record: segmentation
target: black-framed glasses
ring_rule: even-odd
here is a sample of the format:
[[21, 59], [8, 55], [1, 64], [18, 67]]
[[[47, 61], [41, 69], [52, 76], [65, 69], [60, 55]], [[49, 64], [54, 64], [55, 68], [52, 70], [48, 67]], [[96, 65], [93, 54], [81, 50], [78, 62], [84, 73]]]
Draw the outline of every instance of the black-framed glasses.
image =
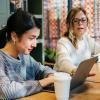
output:
[[73, 21], [74, 24], [80, 24], [81, 21], [82, 24], [86, 24], [87, 22], [87, 18], [80, 18], [82, 19], [75, 18]]

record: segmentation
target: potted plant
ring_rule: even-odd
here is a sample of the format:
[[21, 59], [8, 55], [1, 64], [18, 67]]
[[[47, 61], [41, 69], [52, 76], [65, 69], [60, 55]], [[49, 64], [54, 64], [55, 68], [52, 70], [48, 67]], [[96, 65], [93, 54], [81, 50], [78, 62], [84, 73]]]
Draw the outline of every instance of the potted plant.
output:
[[46, 62], [55, 63], [55, 61], [56, 51], [54, 49], [46, 48], [45, 49], [45, 60]]

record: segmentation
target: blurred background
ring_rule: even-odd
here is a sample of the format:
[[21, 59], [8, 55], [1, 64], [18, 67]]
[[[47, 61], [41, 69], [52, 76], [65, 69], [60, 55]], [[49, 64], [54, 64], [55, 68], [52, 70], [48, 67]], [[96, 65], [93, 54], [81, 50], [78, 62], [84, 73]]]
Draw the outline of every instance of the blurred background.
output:
[[34, 16], [35, 16], [37, 25], [40, 29], [40, 35], [38, 38], [37, 42], [37, 46], [31, 53], [31, 54], [35, 59], [43, 64], [53, 66], [55, 61], [55, 57], [56, 51], [55, 53], [57, 41], [63, 35], [67, 28], [66, 27], [66, 22], [65, 24], [67, 14], [68, 12], [72, 7], [79, 6], [81, 5], [82, 6], [86, 9], [89, 19], [90, 23], [89, 27], [88, 32], [91, 36], [91, 37], [95, 39], [95, 41], [100, 42], [100, 5], [100, 0], [0, 0], [0, 29], [2, 29], [6, 24], [7, 19], [10, 15], [16, 11], [16, 9], [20, 8], [31, 13], [33, 17]]

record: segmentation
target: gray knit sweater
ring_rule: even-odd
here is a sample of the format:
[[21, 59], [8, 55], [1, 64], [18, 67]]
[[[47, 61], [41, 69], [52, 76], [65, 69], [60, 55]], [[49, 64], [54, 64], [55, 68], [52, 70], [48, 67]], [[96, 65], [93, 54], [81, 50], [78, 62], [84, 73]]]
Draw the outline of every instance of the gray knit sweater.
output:
[[47, 76], [49, 73], [53, 73], [54, 71], [50, 68], [46, 66], [44, 66], [37, 62], [29, 55], [19, 55], [19, 59], [16, 59], [8, 55], [0, 50], [0, 100], [6, 100], [4, 99], [8, 100], [17, 98], [22, 97], [33, 94], [34, 93], [41, 91], [42, 89], [41, 85], [40, 85], [38, 80], [42, 78]]

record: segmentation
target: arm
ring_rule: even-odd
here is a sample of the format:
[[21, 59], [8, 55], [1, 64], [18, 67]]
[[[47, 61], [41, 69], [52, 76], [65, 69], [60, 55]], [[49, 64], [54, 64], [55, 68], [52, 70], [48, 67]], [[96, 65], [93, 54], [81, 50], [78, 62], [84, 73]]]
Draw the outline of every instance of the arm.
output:
[[42, 87], [44, 87], [52, 83], [54, 83], [54, 78], [53, 74], [55, 71], [49, 67], [47, 66], [45, 66], [40, 63], [39, 63], [36, 61], [31, 57], [30, 56], [31, 62], [31, 64], [35, 69], [36, 80], [40, 80], [39, 81]]
[[94, 40], [96, 39], [91, 38], [88, 34], [88, 37], [87, 37], [90, 48], [90, 49], [92, 53], [92, 54], [96, 54], [100, 53], [100, 44], [99, 43]]
[[49, 75], [49, 76], [41, 80], [39, 80], [40, 83], [42, 87], [45, 87], [53, 83], [54, 83], [54, 76], [53, 75]]
[[56, 67], [58, 71], [62, 71], [66, 72], [70, 74], [73, 74], [71, 73], [75, 71], [73, 70], [76, 70], [76, 66], [71, 62], [71, 59], [70, 54], [66, 46], [65, 47], [66, 42], [64, 43], [62, 43], [58, 42], [56, 52]]
[[45, 66], [38, 62], [32, 57], [31, 56], [29, 57], [30, 61], [30, 66], [32, 66], [33, 67], [35, 71], [36, 79], [38, 80], [42, 78], [46, 78], [49, 74], [53, 74], [55, 71], [48, 66]]
[[30, 80], [28, 81], [16, 81], [9, 78], [12, 77], [13, 77], [11, 73], [9, 76], [6, 74], [9, 74], [9, 70], [5, 70], [5, 62], [4, 64], [1, 60], [0, 63], [0, 100], [3, 99], [10, 99], [8, 100], [13, 99], [26, 96], [31, 94], [34, 93], [38, 92], [42, 90], [42, 88], [39, 82], [39, 81]]
[[14, 75], [16, 75], [16, 71], [15, 73], [10, 67], [10, 69], [9, 71], [9, 67], [2, 57], [0, 59], [0, 99], [13, 99], [22, 97], [27, 96], [40, 91], [43, 89], [41, 88], [49, 84], [53, 83], [53, 77], [49, 77], [44, 79], [38, 80], [25, 80], [27, 81], [20, 80], [20, 76], [17, 75], [16, 77], [17, 79], [14, 78], [13, 80]]

